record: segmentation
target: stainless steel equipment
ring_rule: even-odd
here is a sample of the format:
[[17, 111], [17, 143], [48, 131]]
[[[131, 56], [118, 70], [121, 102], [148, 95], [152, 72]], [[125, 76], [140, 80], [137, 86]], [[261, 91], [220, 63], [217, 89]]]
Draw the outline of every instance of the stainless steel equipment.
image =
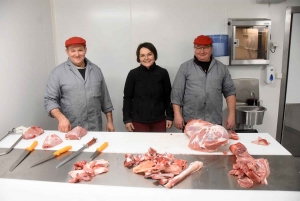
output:
[[30, 168], [38, 165], [54, 158], [66, 152], [71, 149], [72, 149], [72, 146], [67, 146], [59, 150], [54, 152], [52, 155], [37, 162], [30, 166]]
[[[253, 129], [253, 125], [259, 125], [263, 123], [264, 112], [268, 109], [262, 106], [262, 100], [258, 100], [259, 98], [259, 81], [258, 79], [250, 78], [241, 78], [239, 79], [233, 79], [234, 84], [236, 88], [236, 98], [237, 102], [236, 111], [236, 126], [235, 130], [240, 129], [248, 130], [252, 130]], [[241, 132], [241, 130], [238, 131]]]
[[269, 64], [269, 51], [270, 43], [271, 23], [271, 19], [253, 19], [229, 18], [228, 21], [228, 32], [229, 38], [228, 43], [230, 58], [230, 65], [254, 65]]
[[97, 138], [93, 138], [92, 140], [87, 143], [88, 144], [83, 145], [83, 147], [68, 157], [63, 161], [56, 166], [56, 168], [59, 168], [60, 167], [72, 159], [78, 155], [83, 152], [83, 150], [87, 148], [93, 144], [97, 141]]
[[237, 106], [236, 109], [236, 123], [240, 124], [249, 125], [247, 126], [259, 125], [263, 123], [264, 112], [267, 110], [265, 107], [251, 106]]
[[108, 145], [108, 142], [104, 142], [100, 147], [96, 149], [96, 151], [92, 154], [90, 158], [92, 159], [90, 160], [94, 160]]
[[[2, 153], [0, 153], [0, 156], [5, 155], [11, 152], [14, 148], [19, 142], [20, 141], [22, 140], [23, 136], [24, 135], [21, 135], [13, 145]], [[16, 133], [14, 134], [18, 134], [15, 132], [17, 132], [15, 128], [13, 128], [11, 132], [10, 130], [7, 135], [6, 133], [6, 135], [2, 137], [0, 141], [4, 138], [9, 134]], [[24, 133], [20, 133], [22, 134]]]
[[13, 164], [9, 169], [10, 172], [14, 170], [28, 155], [32, 152], [37, 145], [38, 143], [38, 141], [34, 141], [31, 145], [31, 146], [26, 148], [25, 150]]

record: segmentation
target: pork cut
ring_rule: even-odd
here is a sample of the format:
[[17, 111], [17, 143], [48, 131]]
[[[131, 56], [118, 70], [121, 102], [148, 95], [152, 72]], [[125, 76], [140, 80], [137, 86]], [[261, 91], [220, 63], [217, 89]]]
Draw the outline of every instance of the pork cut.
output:
[[229, 130], [231, 131], [228, 131], [229, 137], [229, 139], [238, 140], [239, 138], [238, 134], [234, 131], [233, 130]]
[[184, 170], [179, 174], [177, 175], [173, 178], [169, 179], [167, 183], [163, 186], [170, 188], [171, 188], [185, 178], [189, 175], [199, 170], [203, 167], [203, 163], [200, 161], [195, 161], [193, 162]]
[[166, 187], [171, 188], [192, 173], [201, 169], [203, 165], [201, 161], [196, 161], [190, 164], [190, 165], [186, 170], [187, 164], [187, 160], [177, 159], [171, 154], [169, 153], [160, 154], [154, 149], [150, 147], [148, 151], [144, 155], [139, 155], [125, 154], [125, 158], [124, 165], [126, 167], [133, 167], [133, 172], [137, 174], [144, 174], [144, 178], [150, 178], [156, 180], [160, 184]]
[[44, 134], [44, 130], [41, 127], [37, 126], [31, 126], [23, 135], [23, 139], [32, 139], [42, 134], [43, 132]]
[[[255, 159], [247, 152], [247, 148], [241, 143], [239, 142], [235, 144], [234, 144], [229, 147], [230, 151], [236, 156], [236, 164], [233, 164], [233, 170], [232, 170], [228, 173], [232, 175], [238, 176], [239, 179], [238, 182], [241, 187], [245, 187], [248, 188], [252, 187], [253, 183], [257, 183], [268, 184], [267, 179], [270, 173], [270, 170], [268, 160], [263, 158]], [[250, 179], [251, 181], [248, 180]]]
[[254, 141], [251, 142], [258, 145], [261, 145], [266, 146], [270, 144], [267, 140], [262, 138], [259, 136], [258, 135], [258, 139]]
[[190, 140], [188, 146], [192, 149], [197, 151], [206, 152], [211, 152], [215, 151], [221, 146], [223, 146], [227, 144], [229, 137], [227, 130], [223, 127], [219, 125], [212, 124], [208, 122], [204, 121], [200, 119], [196, 120], [197, 119], [192, 119], [187, 122], [187, 125], [185, 126], [184, 133], [186, 133], [190, 138]]
[[99, 160], [95, 160], [88, 163], [85, 160], [76, 162], [74, 165], [74, 170], [73, 170], [68, 173], [71, 178], [69, 181], [71, 183], [77, 183], [81, 181], [89, 181], [94, 177], [99, 174], [108, 172], [108, 170], [109, 162], [105, 160], [101, 159]]
[[62, 143], [63, 142], [61, 138], [55, 134], [50, 134], [52, 135], [47, 136], [42, 146], [44, 148], [50, 148]]
[[68, 140], [79, 140], [84, 136], [87, 134], [87, 130], [84, 128], [80, 126], [78, 126], [72, 129], [72, 130], [65, 134], [65, 138]]

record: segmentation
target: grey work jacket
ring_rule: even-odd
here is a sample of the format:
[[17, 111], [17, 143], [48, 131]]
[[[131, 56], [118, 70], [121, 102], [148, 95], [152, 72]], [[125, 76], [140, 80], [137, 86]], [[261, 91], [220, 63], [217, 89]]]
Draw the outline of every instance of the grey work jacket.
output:
[[69, 59], [55, 68], [51, 73], [47, 86], [44, 98], [44, 105], [46, 110], [51, 117], [50, 111], [58, 107], [70, 122], [73, 128], [77, 126], [81, 126], [90, 131], [102, 131], [102, 123], [101, 112], [106, 113], [112, 111], [113, 107], [105, 81], [101, 69], [96, 65], [85, 58], [86, 64], [85, 81], [75, 66]]
[[171, 103], [176, 104], [182, 107], [183, 118], [186, 123], [190, 119], [200, 119], [216, 124], [222, 124], [222, 110], [223, 104], [222, 93], [225, 98], [231, 95], [235, 95], [235, 87], [228, 69], [225, 65], [218, 61], [213, 58], [209, 67], [207, 74], [203, 71], [201, 67], [196, 64], [192, 59], [182, 64], [179, 69], [176, 76], [172, 87], [171, 98]]

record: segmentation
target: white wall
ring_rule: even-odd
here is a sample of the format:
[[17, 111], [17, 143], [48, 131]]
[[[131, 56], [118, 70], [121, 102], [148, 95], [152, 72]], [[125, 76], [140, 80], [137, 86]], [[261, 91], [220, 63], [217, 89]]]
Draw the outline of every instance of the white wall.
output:
[[1, 94], [0, 103], [0, 136], [2, 136], [14, 127], [23, 125], [25, 126], [38, 125], [45, 129], [53, 128], [56, 123], [54, 120], [48, 118], [43, 107], [43, 97], [47, 81], [51, 68], [55, 65], [54, 58], [53, 37], [51, 19], [51, 9], [49, 1], [31, 0], [22, 1], [14, 0], [0, 0], [0, 72], [0, 90]]
[[300, 35], [299, 37], [300, 29], [300, 13], [294, 13], [293, 16], [292, 27], [291, 36], [290, 57], [288, 68], [288, 79], [287, 86], [286, 99], [286, 103], [300, 103], [300, 97], [299, 93], [300, 81], [299, 76], [300, 78], [300, 64], [299, 60], [300, 50]]
[[[1, 98], [1, 125], [2, 132], [6, 132], [15, 126], [24, 125], [39, 125], [47, 129], [57, 129], [56, 121], [47, 117], [43, 105], [43, 95], [48, 77], [53, 68], [67, 59], [64, 49], [64, 43], [67, 38], [75, 35], [83, 37], [87, 40], [87, 58], [99, 66], [104, 73], [115, 109], [113, 113], [116, 131], [125, 131], [122, 119], [122, 101], [124, 83], [129, 70], [139, 65], [136, 61], [135, 51], [138, 44], [147, 41], [152, 42], [158, 50], [158, 57], [157, 64], [168, 69], [172, 83], [181, 63], [193, 57], [193, 39], [200, 34], [227, 34], [227, 18], [268, 18], [272, 20], [272, 40], [279, 44], [275, 53], [270, 55], [270, 62], [275, 68], [275, 72], [281, 72], [285, 16], [286, 6], [300, 6], [300, 1], [292, 0], [278, 4], [256, 4], [255, 0], [154, 0], [150, 1], [134, 0], [68, 0], [60, 1], [56, 0], [42, 1], [37, 0], [17, 1], [0, 0], [0, 34], [1, 46], [0, 61], [2, 73], [0, 81], [1, 92], [6, 99]], [[265, 114], [264, 124], [256, 127], [260, 132], [267, 132], [275, 137], [278, 111], [278, 106], [280, 87], [280, 80], [276, 80], [272, 85], [268, 85], [263, 82], [263, 74], [262, 67], [256, 66], [231, 66], [230, 71], [233, 78], [260, 78], [260, 96], [268, 110]], [[53, 22], [53, 37], [52, 32], [50, 3], [52, 3]], [[169, 132], [180, 132], [173, 127]], [[52, 42], [54, 36], [54, 45]]]

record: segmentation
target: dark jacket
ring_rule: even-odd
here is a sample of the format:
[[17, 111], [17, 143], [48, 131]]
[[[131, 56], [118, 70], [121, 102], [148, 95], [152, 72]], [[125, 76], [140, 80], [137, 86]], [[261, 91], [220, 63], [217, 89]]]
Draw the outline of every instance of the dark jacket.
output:
[[143, 123], [148, 123], [163, 120], [165, 119], [173, 121], [174, 116], [170, 101], [171, 85], [169, 75], [167, 70], [158, 66], [154, 63], [149, 69], [141, 65], [138, 67], [130, 71], [127, 77], [124, 89], [123, 106], [123, 120], [124, 124], [128, 123], [133, 121]]

